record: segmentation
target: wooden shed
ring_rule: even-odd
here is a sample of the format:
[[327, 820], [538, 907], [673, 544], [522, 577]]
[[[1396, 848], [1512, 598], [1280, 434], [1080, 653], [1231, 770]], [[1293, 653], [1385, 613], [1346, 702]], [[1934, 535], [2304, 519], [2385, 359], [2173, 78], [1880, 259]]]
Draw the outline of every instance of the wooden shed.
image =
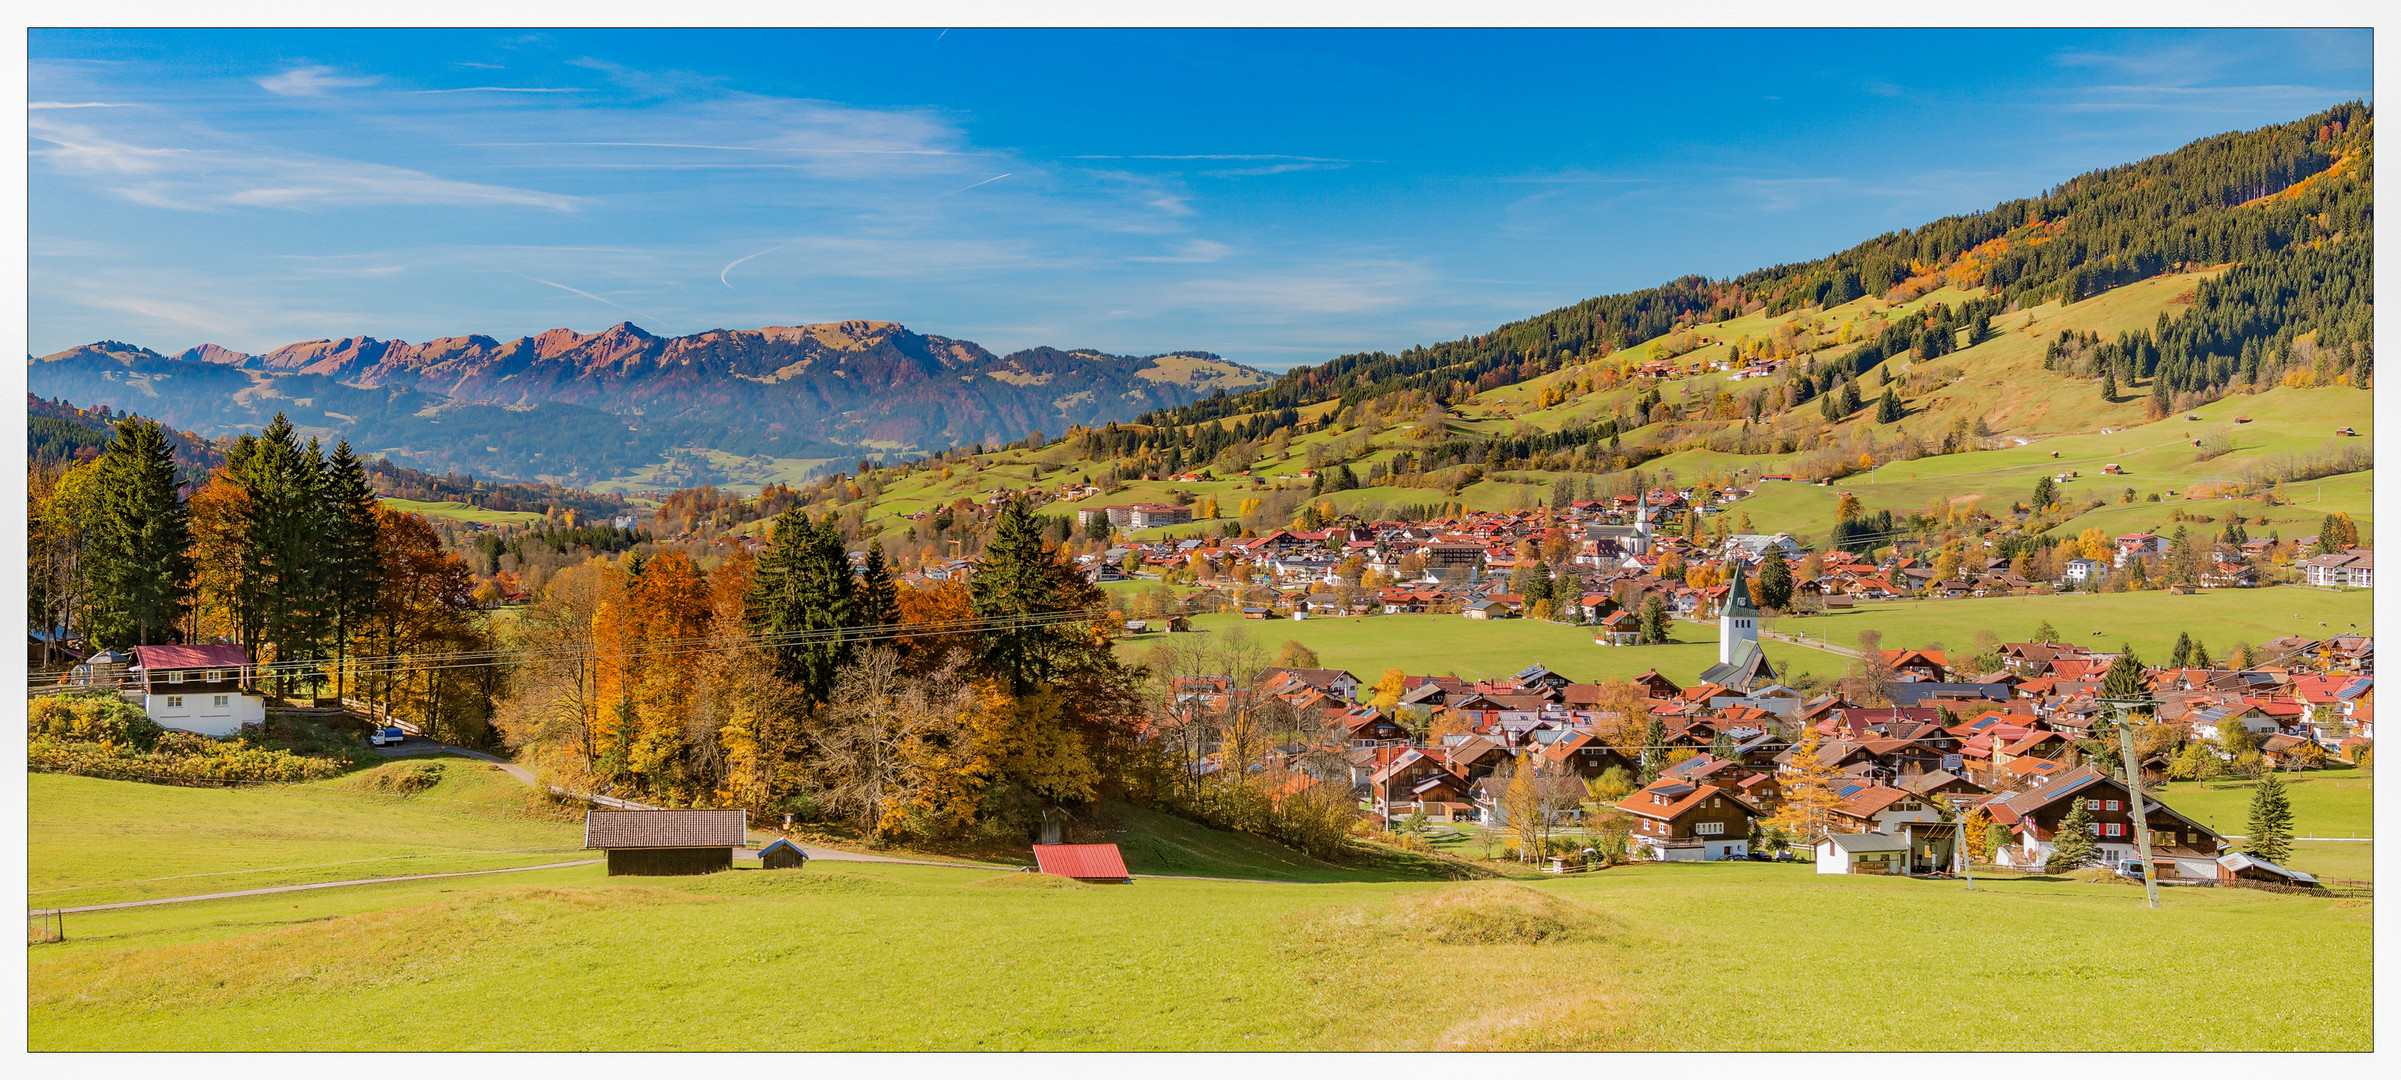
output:
[[674, 876], [704, 874], [732, 868], [733, 850], [746, 846], [747, 812], [742, 810], [594, 810], [587, 812], [585, 848], [606, 850], [608, 875]]
[[1131, 883], [1132, 879], [1116, 844], [1037, 844], [1033, 848], [1040, 872], [1092, 883]]
[[786, 839], [778, 838], [760, 851], [760, 859], [763, 869], [795, 869], [804, 867], [808, 857], [806, 852]]

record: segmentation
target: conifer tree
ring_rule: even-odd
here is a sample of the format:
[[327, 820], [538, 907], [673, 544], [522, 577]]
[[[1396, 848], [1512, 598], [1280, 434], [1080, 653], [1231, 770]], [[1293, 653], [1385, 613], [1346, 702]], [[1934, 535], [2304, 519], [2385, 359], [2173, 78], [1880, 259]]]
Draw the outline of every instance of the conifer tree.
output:
[[2169, 668], [2180, 669], [2188, 667], [2192, 658], [2193, 642], [2188, 633], [2180, 632], [2173, 646]]
[[[324, 459], [315, 442], [303, 450], [288, 419], [279, 413], [255, 440], [246, 438], [229, 460], [239, 457], [243, 465], [234, 481], [243, 489], [242, 562], [237, 588], [237, 627], [256, 660], [288, 664], [319, 659], [332, 622], [326, 541], [330, 528]], [[278, 692], [288, 692], [295, 678], [310, 678], [284, 668], [274, 679]]]
[[745, 621], [751, 631], [765, 639], [776, 675], [795, 686], [809, 704], [828, 701], [839, 671], [851, 651], [845, 630], [859, 625], [854, 580], [832, 515], [814, 524], [797, 505], [784, 511], [775, 519], [770, 549], [759, 559], [745, 603]]
[[2272, 769], [2258, 781], [2250, 806], [2247, 824], [2246, 853], [2273, 863], [2282, 864], [2289, 856], [2293, 828], [2291, 808], [2283, 783]]
[[1668, 753], [1665, 743], [1664, 722], [1656, 712], [1649, 712], [1647, 716], [1642, 738], [1640, 784], [1646, 786], [1658, 778]]
[[890, 574], [882, 544], [878, 541], [870, 545], [856, 587], [859, 624], [868, 627], [892, 626], [900, 622], [898, 586]]
[[2080, 796], [2071, 796], [2071, 810], [2061, 819], [2055, 834], [2048, 868], [2054, 872], [2079, 868], [2096, 860], [2099, 853], [2094, 837], [2094, 822], [2087, 808], [2087, 800]]
[[1891, 423], [1902, 419], [1905, 414], [1902, 404], [1889, 385], [1879, 400], [1876, 415], [1876, 423]]
[[1022, 497], [1013, 499], [1000, 511], [982, 560], [970, 582], [973, 611], [979, 619], [999, 621], [985, 629], [979, 641], [978, 667], [1020, 696], [1048, 683], [1069, 663], [1077, 635], [1090, 635], [1076, 625], [1027, 625], [1019, 620], [1038, 619], [1100, 607], [1099, 593], [1075, 569], [1044, 548], [1028, 504]]
[[378, 500], [347, 440], [338, 442], [326, 470], [325, 512], [329, 526], [323, 540], [330, 587], [330, 626], [336, 661], [336, 695], [346, 691], [346, 669], [350, 643], [357, 639], [372, 616], [381, 594], [383, 572], [376, 513]]
[[1665, 644], [1669, 638], [1669, 619], [1663, 599], [1654, 594], [1646, 599], [1639, 615], [1638, 640], [1639, 644]]
[[1794, 587], [1794, 581], [1791, 568], [1781, 553], [1770, 550], [1762, 561], [1756, 584], [1756, 601], [1759, 607], [1781, 611], [1789, 608]]
[[121, 422], [99, 461], [97, 507], [90, 523], [86, 558], [92, 598], [89, 623], [94, 640], [115, 647], [166, 643], [190, 602], [193, 575], [190, 555], [188, 510], [178, 490], [175, 464], [164, 431], [156, 423], [129, 418]]

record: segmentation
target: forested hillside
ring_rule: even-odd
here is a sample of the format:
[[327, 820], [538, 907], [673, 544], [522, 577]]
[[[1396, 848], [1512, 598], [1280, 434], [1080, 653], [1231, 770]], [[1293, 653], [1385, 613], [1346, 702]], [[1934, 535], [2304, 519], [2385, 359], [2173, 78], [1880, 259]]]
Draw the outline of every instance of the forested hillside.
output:
[[[1683, 481], [1790, 476], [1803, 483], [1857, 476], [1879, 487], [1931, 457], [1999, 452], [2060, 436], [2125, 431], [2199, 411], [2230, 396], [2276, 398], [2313, 388], [2346, 388], [2357, 396], [2312, 397], [2308, 415], [2270, 407], [2274, 421], [2245, 427], [2232, 410], [2210, 410], [2191, 459], [2140, 480], [2138, 496], [2185, 491], [2193, 480], [2247, 491], [2365, 467], [2366, 448], [2328, 443], [2338, 426], [2366, 432], [2372, 365], [2372, 111], [2355, 102], [2286, 124], [2203, 139], [2169, 154], [2076, 177], [2043, 194], [1876, 238], [1820, 260], [1763, 269], [1725, 282], [1686, 277], [1653, 289], [1590, 300], [1460, 340], [1297, 367], [1263, 388], [1151, 412], [1133, 423], [1074, 429], [1058, 440], [952, 453], [810, 485], [802, 500], [919, 558], [973, 549], [991, 491], [1039, 489], [1070, 507], [1173, 500], [1209, 510], [1195, 530], [1260, 529], [1341, 513], [1539, 505], [1563, 493], [1624, 489], [1641, 469]], [[1777, 496], [1756, 527], [1828, 538], [1841, 520], [1831, 490]], [[1953, 494], [2020, 500], [2036, 466], [2024, 462]], [[1884, 490], [1863, 492], [1866, 506], [1923, 518], [1923, 505], [1890, 503]]]

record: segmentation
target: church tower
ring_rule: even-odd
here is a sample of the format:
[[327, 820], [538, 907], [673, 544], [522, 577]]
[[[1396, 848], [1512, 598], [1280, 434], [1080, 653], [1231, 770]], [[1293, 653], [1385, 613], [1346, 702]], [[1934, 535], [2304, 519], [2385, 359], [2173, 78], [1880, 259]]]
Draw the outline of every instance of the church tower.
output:
[[1639, 556], [1647, 553], [1651, 544], [1652, 530], [1647, 497], [1647, 493], [1638, 493], [1638, 509], [1634, 535], [1626, 540], [1626, 547], [1631, 554]]
[[1741, 561], [1731, 558], [1733, 572], [1728, 593], [1720, 614], [1719, 664], [1732, 664], [1744, 651], [1746, 642], [1753, 653], [1757, 651], [1759, 613], [1753, 606], [1744, 581]]

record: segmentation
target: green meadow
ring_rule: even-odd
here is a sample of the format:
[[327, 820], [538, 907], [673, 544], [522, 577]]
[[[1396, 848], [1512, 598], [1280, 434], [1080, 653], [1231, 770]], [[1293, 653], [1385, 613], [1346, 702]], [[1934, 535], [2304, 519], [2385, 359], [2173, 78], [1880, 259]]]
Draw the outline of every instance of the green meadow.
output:
[[[67, 942], [29, 949], [28, 1044], [32, 1050], [1150, 1050], [2011, 1050], [2023, 1033], [1991, 1022], [1994, 1000], [2144, 1000], [2109, 1022], [2046, 1029], [2050, 1050], [2368, 1050], [2368, 1011], [2318, 1006], [2371, 994], [2371, 906], [2232, 890], [2169, 890], [2155, 912], [2129, 887], [2038, 878], [1952, 883], [1814, 875], [1807, 866], [1652, 864], [1545, 882], [1285, 884], [1139, 878], [1132, 886], [1086, 886], [1029, 874], [821, 863], [796, 871], [737, 870], [697, 879], [607, 879], [598, 867], [211, 902], [70, 917]], [[1894, 992], [1896, 966], [1943, 992], [1912, 994], [1908, 1009], [1846, 1010], [1836, 1022], [1794, 1017], [1792, 1001], [1869, 1001]], [[2306, 948], [2193, 948], [2193, 942], [2307, 942]]]
[[[530, 865], [584, 858], [580, 822], [533, 813], [530, 790], [489, 763], [456, 757], [395, 762], [331, 781], [234, 789], [174, 787], [42, 773], [29, 774], [28, 883], [30, 906], [65, 907], [306, 883]], [[413, 795], [381, 794], [372, 788], [374, 775], [412, 768], [424, 760], [441, 762], [441, 780]]]
[[430, 502], [387, 497], [382, 497], [382, 504], [398, 512], [413, 513], [429, 518], [452, 520], [483, 525], [504, 525], [519, 526], [537, 523], [545, 520], [542, 514], [529, 511], [503, 511], [477, 507], [461, 501]]

